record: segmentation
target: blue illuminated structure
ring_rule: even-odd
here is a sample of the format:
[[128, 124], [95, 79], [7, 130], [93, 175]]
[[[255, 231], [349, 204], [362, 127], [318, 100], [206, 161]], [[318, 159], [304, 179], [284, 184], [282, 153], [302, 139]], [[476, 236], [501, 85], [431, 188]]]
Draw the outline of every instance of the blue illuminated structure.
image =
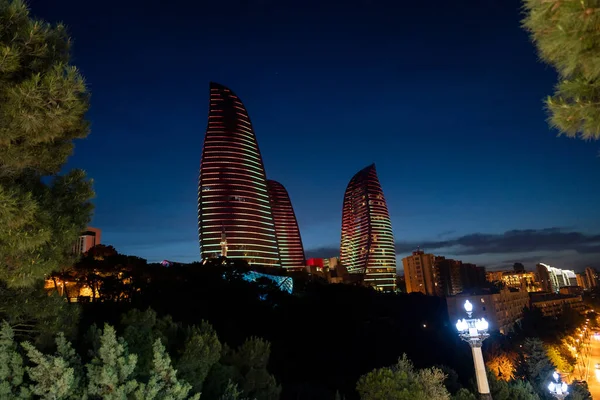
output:
[[293, 288], [293, 279], [288, 276], [277, 276], [258, 272], [254, 271], [250, 271], [243, 274], [243, 279], [249, 282], [254, 282], [260, 278], [266, 278], [274, 282], [280, 290], [292, 294]]

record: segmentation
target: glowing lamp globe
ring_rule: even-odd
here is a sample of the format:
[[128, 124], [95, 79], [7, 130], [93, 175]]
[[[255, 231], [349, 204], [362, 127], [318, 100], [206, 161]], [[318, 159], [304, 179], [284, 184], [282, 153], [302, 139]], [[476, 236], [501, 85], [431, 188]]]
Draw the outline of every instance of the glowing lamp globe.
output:
[[568, 387], [566, 383], [564, 381], [561, 386], [562, 392], [565, 394], [567, 394]]
[[553, 377], [555, 381], [558, 381], [559, 377], [558, 373], [556, 371], [553, 373]]
[[469, 313], [472, 312], [473, 308], [473, 307], [472, 303], [468, 300], [467, 299], [464, 305], [465, 310]]
[[476, 321], [475, 325], [477, 330], [479, 331], [483, 331], [487, 330], [489, 326], [488, 322], [484, 319], [483, 318], [481, 319]]
[[554, 393], [555, 385], [553, 382], [550, 382], [548, 386], [549, 391]]

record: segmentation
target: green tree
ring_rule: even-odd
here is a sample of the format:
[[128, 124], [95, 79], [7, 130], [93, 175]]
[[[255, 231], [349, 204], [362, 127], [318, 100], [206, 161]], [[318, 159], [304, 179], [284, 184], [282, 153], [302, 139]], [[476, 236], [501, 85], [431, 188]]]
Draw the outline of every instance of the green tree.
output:
[[93, 195], [92, 188], [83, 171], [75, 170], [59, 176], [58, 174], [73, 150], [73, 140], [88, 136], [88, 124], [84, 118], [88, 106], [88, 95], [84, 81], [77, 69], [69, 64], [70, 40], [62, 24], [54, 26], [32, 19], [22, 0], [0, 0], [0, 135], [0, 267], [0, 279], [12, 286], [29, 285], [53, 271], [72, 262], [71, 248], [77, 237], [90, 219], [92, 206], [89, 200]]
[[5, 400], [22, 399], [26, 399], [30, 397], [29, 391], [23, 384], [24, 380], [25, 370], [22, 357], [17, 350], [17, 346], [14, 340], [14, 335], [12, 329], [9, 324], [3, 321], [0, 327], [0, 398]]
[[574, 381], [569, 387], [569, 394], [565, 400], [593, 400], [588, 388], [587, 382], [578, 381]]
[[133, 394], [138, 388], [139, 384], [134, 378], [134, 374], [137, 358], [136, 354], [129, 354], [126, 342], [121, 338], [117, 339], [115, 329], [106, 323], [104, 329], [100, 337], [100, 345], [97, 353], [92, 360], [87, 366], [88, 390], [89, 395], [99, 397], [106, 400], [122, 400]]
[[247, 399], [240, 397], [242, 396], [242, 392], [238, 389], [237, 385], [230, 380], [227, 385], [225, 389], [225, 391], [221, 397], [219, 397], [219, 400], [247, 400]]
[[457, 391], [455, 395], [453, 395], [451, 399], [454, 400], [477, 400], [477, 398], [473, 393], [468, 390], [464, 388], [462, 388]]
[[182, 377], [193, 386], [194, 392], [201, 392], [203, 384], [211, 369], [219, 360], [221, 356], [222, 347], [213, 328], [209, 323], [202, 321], [199, 327], [193, 327], [188, 330], [186, 339], [182, 353], [177, 364], [178, 369]]
[[59, 356], [46, 355], [37, 350], [30, 342], [25, 342], [21, 344], [26, 350], [28, 359], [36, 366], [26, 368], [28, 375], [33, 384], [29, 385], [31, 393], [45, 400], [67, 399], [75, 390], [75, 371], [63, 357]]
[[535, 390], [529, 382], [519, 380], [515, 380], [509, 384], [510, 390], [510, 400], [539, 400], [539, 396], [536, 394]]
[[517, 361], [517, 366], [515, 376], [529, 382], [541, 398], [547, 398], [547, 386], [551, 379], [556, 367], [549, 358], [543, 343], [539, 338], [529, 338], [524, 341], [522, 350]]
[[404, 354], [394, 366], [384, 368], [376, 369], [360, 378], [357, 384], [357, 389], [362, 400], [385, 400], [389, 399], [402, 400], [450, 400], [450, 395], [444, 386], [445, 375], [439, 368], [431, 368], [415, 371], [412, 363]]
[[135, 396], [141, 400], [199, 400], [200, 394], [189, 396], [192, 386], [186, 382], [177, 379], [176, 372], [172, 366], [170, 358], [162, 344], [160, 339], [156, 339], [153, 346], [153, 366], [148, 384], [140, 386]]
[[65, 331], [69, 337], [75, 334], [79, 316], [79, 308], [65, 302], [63, 298], [54, 293], [49, 296], [43, 289], [43, 283], [39, 282], [29, 287], [8, 287], [5, 282], [0, 282], [0, 320], [5, 320], [12, 328], [15, 335], [18, 339], [35, 341], [35, 345], [50, 346], [54, 341], [54, 337], [59, 330]]
[[579, 137], [586, 139], [600, 139], [600, 3], [596, 0], [524, 0], [525, 17], [523, 21], [523, 25], [536, 45], [540, 58], [558, 70], [559, 80], [554, 95], [546, 99], [546, 106], [550, 116], [550, 124], [569, 137]]
[[231, 361], [241, 379], [238, 386], [243, 390], [244, 395], [259, 400], [275, 400], [279, 398], [281, 392], [281, 388], [277, 383], [274, 377], [268, 372], [267, 367], [270, 356], [270, 343], [260, 338], [253, 337], [248, 339], [232, 354]]

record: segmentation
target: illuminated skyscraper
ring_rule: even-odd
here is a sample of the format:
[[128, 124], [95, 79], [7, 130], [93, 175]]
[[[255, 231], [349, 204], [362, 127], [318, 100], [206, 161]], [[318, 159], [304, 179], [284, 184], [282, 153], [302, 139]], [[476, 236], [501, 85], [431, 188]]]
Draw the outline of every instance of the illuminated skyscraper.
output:
[[359, 172], [352, 178], [346, 189], [343, 206], [340, 262], [350, 274], [358, 274], [365, 285], [374, 286], [379, 290], [388, 291], [394, 291], [396, 287], [396, 256], [391, 223], [386, 203], [374, 163]]
[[302, 242], [295, 214], [288, 193], [283, 185], [273, 180], [268, 180], [267, 183], [275, 225], [276, 235], [280, 252], [281, 266], [285, 268], [304, 268], [306, 264]]
[[210, 83], [210, 103], [207, 129], [204, 141], [200, 170], [198, 200], [199, 236], [202, 258], [220, 255], [225, 247], [228, 258], [245, 258], [249, 263], [277, 267], [281, 266], [271, 206], [263, 162], [248, 113], [241, 101], [230, 89], [219, 84]]

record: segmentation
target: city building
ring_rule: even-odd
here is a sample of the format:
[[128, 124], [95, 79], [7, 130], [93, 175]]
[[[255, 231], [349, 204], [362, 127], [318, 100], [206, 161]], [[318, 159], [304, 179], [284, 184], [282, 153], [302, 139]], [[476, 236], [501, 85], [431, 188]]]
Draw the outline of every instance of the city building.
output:
[[595, 268], [588, 267], [585, 269], [585, 273], [587, 277], [590, 288], [594, 288], [599, 285], [598, 284], [599, 278], [598, 273]]
[[558, 293], [561, 287], [568, 286], [577, 286], [577, 279], [574, 271], [570, 270], [564, 270], [552, 267], [546, 264], [540, 263], [536, 264], [538, 278], [542, 291], [554, 293]]
[[264, 165], [252, 125], [247, 110], [235, 93], [228, 88], [216, 83], [211, 83], [208, 123], [203, 148], [200, 169], [198, 199], [199, 240], [202, 258], [221, 256], [224, 251], [229, 259], [245, 259], [248, 263], [280, 268], [281, 263]]
[[73, 253], [79, 255], [85, 254], [93, 247], [97, 245], [101, 244], [101, 230], [97, 228], [87, 227], [85, 231], [81, 233], [77, 241], [73, 247]]
[[536, 275], [534, 272], [527, 271], [519, 272], [512, 270], [509, 271], [499, 271], [489, 272], [486, 274], [487, 280], [493, 283], [496, 282], [500, 282], [505, 286], [509, 288], [523, 290], [529, 292], [535, 292], [541, 290], [537, 282]]
[[588, 281], [588, 276], [586, 272], [582, 272], [584, 273], [576, 273], [577, 285], [583, 289], [585, 291], [589, 291], [592, 287], [589, 280]]
[[479, 266], [469, 263], [461, 263], [460, 269], [461, 283], [463, 290], [468, 290], [480, 288], [486, 285], [486, 272], [485, 267]]
[[406, 293], [419, 292], [426, 295], [438, 295], [433, 272], [436, 257], [432, 254], [427, 254], [420, 250], [416, 250], [409, 256], [402, 259], [406, 288]]
[[529, 294], [525, 291], [518, 291], [505, 289], [495, 292], [489, 289], [477, 289], [472, 291], [459, 294], [459, 295], [447, 297], [447, 302], [448, 314], [451, 322], [455, 322], [459, 319], [466, 318], [464, 307], [465, 301], [468, 300], [473, 304], [473, 316], [477, 318], [485, 318], [488, 322], [490, 326], [490, 330], [497, 330], [501, 333], [505, 334], [513, 330], [514, 324], [522, 318], [524, 308], [528, 307], [530, 299]]
[[570, 295], [551, 293], [530, 293], [531, 299], [531, 306], [540, 310], [544, 316], [551, 317], [555, 317], [561, 315], [566, 307], [568, 307], [578, 312], [582, 313], [585, 309], [585, 305], [583, 304], [581, 295]]
[[349, 274], [355, 277], [364, 284], [383, 291], [395, 291], [396, 285], [396, 257], [395, 246], [391, 223], [387, 206], [374, 163], [357, 173], [350, 181], [345, 192], [343, 203], [340, 257], [340, 262], [347, 270]]
[[442, 297], [455, 295], [463, 291], [463, 286], [461, 272], [462, 263], [463, 262], [451, 259], [447, 259], [442, 256], [436, 256], [433, 270], [435, 294]]
[[300, 233], [297, 221], [288, 192], [283, 185], [278, 182], [268, 179], [267, 184], [271, 205], [281, 263], [282, 268], [292, 268], [301, 269], [305, 267], [306, 263], [304, 251]]

